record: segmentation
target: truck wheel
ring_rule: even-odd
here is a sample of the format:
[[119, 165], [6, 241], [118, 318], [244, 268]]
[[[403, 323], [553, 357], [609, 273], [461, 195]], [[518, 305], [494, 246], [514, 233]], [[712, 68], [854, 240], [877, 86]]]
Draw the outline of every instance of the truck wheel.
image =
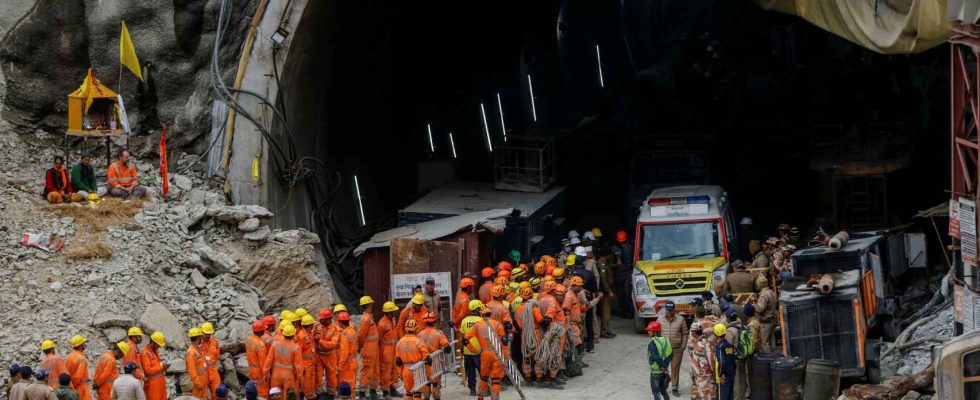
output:
[[642, 334], [646, 334], [646, 324], [645, 319], [637, 315], [633, 319], [633, 325], [635, 333]]

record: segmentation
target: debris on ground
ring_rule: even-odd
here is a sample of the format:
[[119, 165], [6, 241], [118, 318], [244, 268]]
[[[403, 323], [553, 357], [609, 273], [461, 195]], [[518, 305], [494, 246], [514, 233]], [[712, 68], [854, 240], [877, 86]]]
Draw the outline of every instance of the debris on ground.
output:
[[[23, 140], [8, 129], [0, 129], [0, 252], [0, 296], [10, 308], [5, 314], [7, 329], [0, 331], [0, 366], [16, 362], [32, 366], [41, 361], [39, 345], [43, 339], [54, 339], [63, 357], [69, 350], [67, 339], [76, 334], [87, 336], [90, 367], [111, 342], [122, 339], [130, 326], [141, 326], [146, 333], [163, 331], [168, 339], [160, 358], [174, 366], [169, 373], [182, 373], [187, 329], [208, 320], [217, 326], [216, 338], [224, 345], [237, 345], [250, 334], [250, 323], [265, 313], [301, 306], [316, 310], [334, 303], [333, 286], [317, 251], [317, 236], [304, 230], [282, 231], [265, 225], [274, 214], [261, 206], [227, 204], [219, 185], [190, 172], [177, 174], [169, 199], [158, 198], [153, 181], [160, 182], [154, 160], [137, 159], [138, 174], [151, 192], [146, 201], [124, 201], [106, 198], [95, 206], [85, 203], [50, 206], [40, 196], [45, 170], [62, 149], [58, 144]], [[66, 251], [54, 253], [21, 244], [24, 232], [39, 233], [41, 245], [50, 235], [66, 238]], [[237, 365], [246, 365], [243, 353], [223, 355], [224, 374], [234, 373]], [[100, 182], [104, 182], [104, 160], [96, 160], [96, 170], [101, 171]], [[177, 156], [172, 159], [178, 166], [191, 156]], [[77, 155], [70, 155], [67, 165], [78, 159]]]
[[[918, 400], [923, 397], [920, 391], [931, 389], [934, 377], [933, 367], [931, 365], [916, 373], [893, 376], [882, 383], [877, 385], [863, 384], [854, 385], [844, 390], [838, 400], [891, 400], [895, 399], [910, 400]], [[926, 395], [927, 399], [932, 397]]]
[[[919, 320], [924, 322], [917, 326], [911, 326], [904, 333], [905, 341], [901, 335], [898, 339], [905, 344], [894, 343], [885, 344], [882, 351], [888, 351], [882, 358], [882, 376], [909, 374], [921, 371], [932, 364], [932, 354], [931, 349], [934, 345], [948, 340], [953, 337], [953, 308], [949, 306], [936, 313]], [[894, 350], [889, 351], [890, 347], [899, 344]]]

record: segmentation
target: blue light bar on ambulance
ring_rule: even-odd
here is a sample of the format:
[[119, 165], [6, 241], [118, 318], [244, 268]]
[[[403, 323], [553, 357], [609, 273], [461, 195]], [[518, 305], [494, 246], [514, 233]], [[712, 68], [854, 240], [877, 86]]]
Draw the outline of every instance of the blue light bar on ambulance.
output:
[[697, 196], [676, 197], [664, 198], [652, 198], [648, 200], [648, 204], [651, 210], [651, 216], [673, 216], [682, 215], [705, 214], [708, 212], [710, 197], [706, 195], [701, 195]]

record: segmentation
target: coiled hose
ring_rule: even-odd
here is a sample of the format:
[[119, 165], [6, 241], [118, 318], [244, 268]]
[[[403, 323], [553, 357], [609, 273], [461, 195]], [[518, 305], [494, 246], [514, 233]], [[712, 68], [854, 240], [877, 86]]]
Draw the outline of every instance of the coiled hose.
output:
[[534, 328], [536, 324], [534, 320], [534, 310], [538, 308], [538, 302], [534, 299], [529, 299], [524, 302], [524, 307], [523, 312], [517, 317], [520, 318], [521, 326], [525, 327], [524, 331], [521, 336], [521, 344], [522, 354], [534, 354], [540, 343], [538, 335], [534, 334]]
[[545, 366], [548, 370], [553, 371], [559, 370], [564, 367], [563, 354], [559, 353], [558, 350], [561, 339], [567, 335], [565, 328], [559, 323], [553, 321], [548, 330], [543, 336], [540, 344], [535, 353], [535, 360], [539, 363]]

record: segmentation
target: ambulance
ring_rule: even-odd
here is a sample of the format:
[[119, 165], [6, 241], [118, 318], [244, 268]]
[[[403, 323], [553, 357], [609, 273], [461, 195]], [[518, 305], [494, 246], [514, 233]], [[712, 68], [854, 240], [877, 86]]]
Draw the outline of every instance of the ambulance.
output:
[[669, 301], [674, 301], [676, 311], [685, 316], [693, 316], [693, 307], [689, 304], [704, 291], [713, 291], [716, 285], [723, 283], [729, 267], [730, 254], [736, 254], [737, 239], [736, 227], [731, 206], [726, 193], [720, 186], [706, 185], [691, 185], [670, 187], [653, 190], [641, 205], [636, 223], [633, 280], [633, 297], [635, 308], [634, 328], [640, 333], [648, 321], [665, 313], [664, 305]]

